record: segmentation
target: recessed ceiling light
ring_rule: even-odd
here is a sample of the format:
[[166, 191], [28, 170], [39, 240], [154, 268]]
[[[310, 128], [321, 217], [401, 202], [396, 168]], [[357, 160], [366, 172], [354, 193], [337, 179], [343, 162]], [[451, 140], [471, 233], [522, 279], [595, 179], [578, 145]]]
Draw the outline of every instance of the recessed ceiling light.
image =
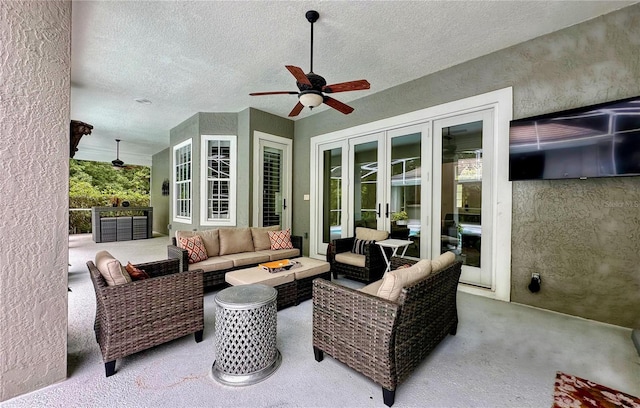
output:
[[135, 101], [141, 104], [147, 104], [147, 105], [152, 103], [149, 99], [143, 98], [136, 98]]

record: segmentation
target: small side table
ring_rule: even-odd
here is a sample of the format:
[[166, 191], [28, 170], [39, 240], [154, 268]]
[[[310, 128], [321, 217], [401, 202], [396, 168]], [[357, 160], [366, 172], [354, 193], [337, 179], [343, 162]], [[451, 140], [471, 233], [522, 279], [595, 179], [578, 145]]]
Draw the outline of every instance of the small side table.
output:
[[393, 250], [391, 257], [392, 258], [397, 255], [398, 248], [404, 248], [400, 257], [403, 258], [409, 245], [413, 244], [413, 241], [409, 240], [391, 239], [385, 239], [387, 240], [378, 241], [374, 242], [381, 247], [381, 250], [387, 266], [385, 273], [390, 270], [390, 258], [387, 258], [386, 252], [384, 251], [384, 247], [392, 248]]
[[214, 339], [216, 358], [213, 364], [211, 374], [214, 379], [225, 385], [238, 386], [252, 385], [265, 379], [276, 371], [281, 362], [281, 355], [276, 346], [277, 312], [276, 304], [277, 290], [272, 287], [261, 284], [251, 284], [229, 287], [219, 292], [214, 299], [216, 307], [216, 330]]

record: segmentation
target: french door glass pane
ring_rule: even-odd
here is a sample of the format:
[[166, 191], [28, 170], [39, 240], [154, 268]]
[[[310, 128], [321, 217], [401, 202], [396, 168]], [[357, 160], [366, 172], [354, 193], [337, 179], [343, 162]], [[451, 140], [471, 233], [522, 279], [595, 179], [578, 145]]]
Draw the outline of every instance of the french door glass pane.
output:
[[322, 234], [324, 243], [328, 243], [341, 237], [342, 211], [342, 188], [343, 184], [341, 163], [342, 163], [342, 148], [336, 148], [323, 151], [323, 195], [323, 217]]
[[465, 266], [481, 267], [481, 247], [482, 229], [481, 225], [482, 213], [482, 165], [483, 161], [482, 148], [482, 121], [442, 128], [442, 188], [441, 223], [442, 227], [441, 242], [441, 252], [453, 251]]
[[378, 162], [378, 141], [363, 143], [355, 145], [354, 154], [354, 175], [353, 179], [354, 185], [354, 228], [358, 227], [377, 228], [377, 218], [376, 214], [377, 198]]
[[391, 183], [389, 200], [391, 221], [391, 238], [410, 240], [414, 242], [406, 251], [406, 256], [420, 257], [420, 245], [421, 223], [420, 211], [421, 201], [421, 161], [420, 157], [421, 147], [421, 133], [415, 133], [391, 138]]
[[272, 147], [264, 147], [263, 152], [263, 176], [262, 225], [266, 226], [281, 225], [282, 205], [282, 171], [283, 151]]

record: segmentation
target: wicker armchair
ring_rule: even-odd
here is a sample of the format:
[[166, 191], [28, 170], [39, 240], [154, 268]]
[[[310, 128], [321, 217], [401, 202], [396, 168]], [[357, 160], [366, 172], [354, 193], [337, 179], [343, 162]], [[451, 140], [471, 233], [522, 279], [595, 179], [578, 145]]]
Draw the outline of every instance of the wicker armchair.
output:
[[[334, 358], [366, 376], [382, 387], [384, 404], [391, 406], [394, 402], [396, 389], [420, 364], [425, 358], [448, 334], [455, 335], [458, 321], [456, 302], [457, 285], [461, 271], [461, 262], [456, 262], [444, 270], [434, 273], [404, 288], [396, 302], [387, 300], [320, 279], [314, 280], [313, 297], [313, 345], [315, 358], [318, 362], [322, 361], [325, 352]], [[394, 259], [391, 264], [394, 268], [401, 264], [411, 263], [408, 259]]]
[[363, 267], [340, 262], [335, 259], [336, 254], [350, 252], [354, 246], [355, 237], [335, 239], [328, 245], [326, 259], [330, 264], [333, 277], [337, 278], [339, 274], [344, 274], [345, 277], [363, 282], [369, 283], [381, 279], [386, 267], [386, 263], [381, 250], [387, 251], [387, 256], [391, 256], [391, 250], [388, 248], [382, 248], [374, 243], [364, 245], [365, 263]]
[[202, 270], [179, 272], [180, 262], [177, 258], [135, 265], [149, 274], [151, 278], [109, 287], [92, 260], [87, 262], [96, 297], [96, 314], [94, 326], [96, 338], [102, 353], [107, 378], [115, 373], [115, 364], [118, 359], [194, 332], [196, 342], [202, 341], [204, 324]]

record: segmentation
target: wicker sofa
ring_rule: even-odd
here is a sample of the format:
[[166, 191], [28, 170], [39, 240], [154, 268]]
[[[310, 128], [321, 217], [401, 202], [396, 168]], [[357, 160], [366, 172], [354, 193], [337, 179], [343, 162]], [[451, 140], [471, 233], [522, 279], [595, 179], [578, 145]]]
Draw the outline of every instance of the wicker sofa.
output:
[[103, 357], [107, 378], [115, 373], [116, 360], [177, 338], [194, 333], [196, 342], [202, 341], [204, 325], [203, 288], [202, 270], [180, 271], [177, 258], [135, 265], [134, 266], [145, 271], [149, 278], [110, 287], [93, 261], [88, 261], [87, 265], [94, 288], [96, 299], [96, 313], [94, 325], [95, 336]]
[[[280, 227], [275, 226], [271, 227], [250, 227], [224, 228], [196, 231], [176, 231], [172, 241], [172, 245], [167, 246], [168, 258], [179, 260], [181, 270], [189, 270], [200, 269], [204, 271], [203, 277], [205, 290], [222, 286], [226, 286], [225, 275], [229, 271], [256, 266], [260, 263], [302, 256], [303, 248], [303, 239], [299, 236], [290, 236], [293, 249], [271, 249], [271, 243], [269, 237], [269, 231], [278, 231]], [[208, 259], [194, 263], [188, 263], [188, 251], [178, 245], [180, 238], [188, 238], [196, 235], [200, 236], [206, 248]]]
[[[373, 294], [380, 283], [376, 282], [357, 291], [322, 279], [315, 279], [313, 290], [313, 346], [316, 361], [322, 361], [325, 352], [334, 358], [366, 376], [382, 387], [384, 404], [391, 406], [394, 402], [396, 389], [421, 363], [425, 358], [448, 334], [456, 335], [458, 321], [456, 299], [457, 286], [461, 271], [461, 262], [455, 262], [399, 289], [397, 300], [388, 300]], [[416, 262], [394, 257], [391, 261], [394, 269], [402, 265]]]

